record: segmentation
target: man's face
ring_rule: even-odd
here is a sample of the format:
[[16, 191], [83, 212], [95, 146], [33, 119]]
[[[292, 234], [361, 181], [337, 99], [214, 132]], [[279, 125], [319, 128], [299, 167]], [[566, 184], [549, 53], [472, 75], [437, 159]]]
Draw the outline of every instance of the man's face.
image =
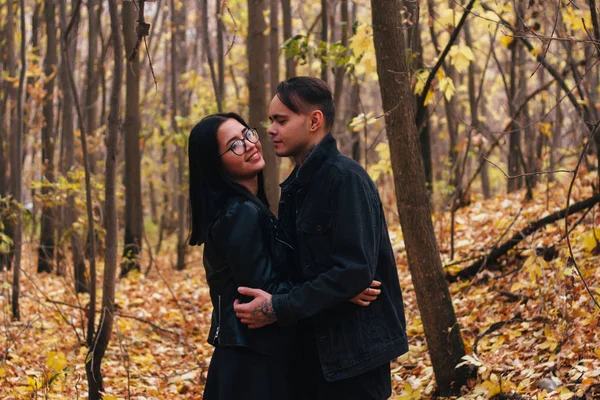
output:
[[310, 136], [310, 116], [295, 113], [282, 103], [276, 94], [270, 103], [269, 112], [269, 119], [271, 123], [267, 130], [267, 134], [271, 135], [276, 155], [280, 157], [297, 157], [307, 153], [310, 146], [311, 137]]

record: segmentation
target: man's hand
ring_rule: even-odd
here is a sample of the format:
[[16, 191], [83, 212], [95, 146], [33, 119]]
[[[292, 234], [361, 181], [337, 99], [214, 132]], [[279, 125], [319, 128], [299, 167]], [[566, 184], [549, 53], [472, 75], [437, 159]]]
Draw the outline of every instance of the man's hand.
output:
[[238, 292], [244, 296], [255, 297], [250, 303], [241, 303], [236, 299], [234, 303], [234, 309], [238, 318], [251, 329], [263, 327], [276, 321], [276, 317], [273, 310], [272, 303], [272, 295], [262, 290], [243, 287], [239, 287]]
[[375, 301], [381, 292], [381, 290], [376, 288], [381, 287], [381, 281], [373, 280], [370, 286], [357, 295], [348, 301], [363, 307], [369, 306], [372, 301]]

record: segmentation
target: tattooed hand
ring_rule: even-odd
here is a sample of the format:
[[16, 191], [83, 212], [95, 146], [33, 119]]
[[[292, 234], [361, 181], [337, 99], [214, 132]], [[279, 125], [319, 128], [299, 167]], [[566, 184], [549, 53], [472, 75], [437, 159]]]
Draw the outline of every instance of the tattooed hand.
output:
[[275, 322], [277, 320], [272, 307], [272, 295], [259, 289], [241, 287], [237, 289], [239, 293], [245, 296], [254, 297], [254, 300], [248, 303], [241, 303], [236, 299], [234, 303], [234, 309], [238, 318], [251, 329], [259, 328]]

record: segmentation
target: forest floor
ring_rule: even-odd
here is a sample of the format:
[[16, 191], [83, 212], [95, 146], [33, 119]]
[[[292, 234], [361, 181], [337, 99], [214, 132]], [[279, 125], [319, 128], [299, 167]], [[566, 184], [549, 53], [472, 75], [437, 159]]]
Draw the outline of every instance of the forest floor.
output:
[[[598, 327], [600, 313], [569, 259], [563, 219], [526, 238], [500, 263], [480, 272], [474, 280], [452, 283], [450, 288], [468, 356], [465, 361], [478, 367], [478, 373], [464, 393], [464, 399], [490, 398], [501, 392], [519, 395], [505, 398], [546, 399], [600, 398], [600, 335]], [[198, 248], [189, 254], [189, 267], [182, 271], [172, 271], [174, 249], [165, 248], [155, 259], [148, 275], [136, 274], [118, 282], [116, 303], [118, 308], [113, 336], [102, 366], [107, 399], [200, 399], [213, 347], [206, 343], [211, 307]], [[21, 322], [11, 322], [7, 283], [1, 287], [0, 344], [0, 399], [77, 399], [86, 397], [84, 309], [89, 295], [74, 295], [72, 278], [35, 273], [35, 251], [27, 245], [24, 255], [21, 296]], [[532, 202], [524, 202], [524, 191], [487, 200], [477, 200], [456, 212], [455, 261], [450, 260], [449, 212], [434, 215], [434, 223], [444, 265], [481, 256], [532, 222], [565, 207], [568, 181], [548, 186], [540, 184]], [[393, 363], [393, 399], [431, 399], [435, 384], [413, 286], [408, 269], [400, 227], [389, 222], [407, 314], [410, 351]], [[595, 237], [600, 238], [600, 213], [597, 205], [569, 235], [577, 265], [595, 298], [600, 299], [599, 249]], [[590, 197], [597, 177], [594, 173], [578, 177], [571, 197], [574, 202]], [[536, 255], [535, 248], [556, 246], [558, 256], [550, 261]], [[454, 272], [470, 263], [447, 266], [446, 271]], [[583, 212], [569, 218], [571, 225], [579, 220]], [[7, 273], [2, 280], [10, 281]]]

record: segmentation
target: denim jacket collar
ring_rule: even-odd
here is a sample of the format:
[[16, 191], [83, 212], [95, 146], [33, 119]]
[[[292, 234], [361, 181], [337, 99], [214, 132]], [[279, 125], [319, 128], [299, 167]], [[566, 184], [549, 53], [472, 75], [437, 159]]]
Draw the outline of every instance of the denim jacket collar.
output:
[[301, 166], [296, 166], [290, 175], [280, 186], [285, 190], [291, 185], [295, 183], [300, 186], [307, 186], [313, 179], [315, 175], [326, 159], [337, 152], [337, 144], [335, 139], [330, 133], [321, 140], [309, 154], [304, 162]]

